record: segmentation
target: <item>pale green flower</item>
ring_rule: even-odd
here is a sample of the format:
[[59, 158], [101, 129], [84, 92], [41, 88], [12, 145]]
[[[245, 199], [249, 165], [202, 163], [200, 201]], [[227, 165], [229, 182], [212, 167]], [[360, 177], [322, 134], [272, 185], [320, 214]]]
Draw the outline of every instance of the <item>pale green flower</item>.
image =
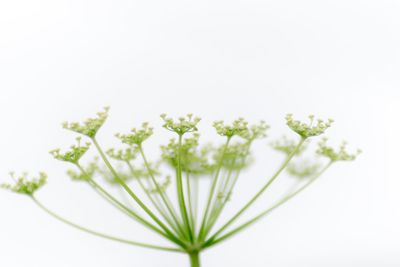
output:
[[141, 129], [133, 128], [131, 129], [131, 133], [126, 134], [122, 134], [118, 133], [115, 136], [119, 139], [124, 143], [128, 145], [136, 145], [136, 146], [140, 145], [146, 140], [153, 134], [153, 128], [149, 126], [148, 122], [144, 122]]
[[[193, 133], [193, 136], [184, 139], [180, 149], [181, 155], [181, 165], [182, 171], [191, 173], [192, 174], [205, 174], [211, 172], [213, 168], [212, 164], [209, 160], [209, 156], [212, 151], [212, 147], [208, 145], [201, 147], [199, 145], [199, 133]], [[178, 153], [179, 153], [177, 140], [171, 139], [167, 146], [161, 146], [162, 158], [173, 167], [177, 169], [178, 161]]]
[[136, 159], [136, 158], [138, 154], [138, 149], [136, 148], [128, 147], [130, 148], [122, 149], [116, 149], [112, 148], [106, 151], [107, 154], [110, 158], [121, 161], [128, 162], [133, 160]]
[[[74, 181], [87, 182], [94, 191], [112, 206], [147, 229], [171, 242], [172, 246], [159, 245], [124, 239], [90, 229], [68, 220], [43, 205], [34, 193], [46, 183], [47, 175], [41, 172], [38, 178], [29, 179], [25, 173], [18, 177], [13, 174], [14, 184], [4, 184], [0, 186], [17, 193], [28, 195], [35, 204], [54, 218], [84, 232], [103, 238], [127, 244], [166, 251], [185, 253], [189, 256], [192, 267], [200, 267], [199, 254], [245, 229], [265, 216], [308, 187], [336, 161], [350, 161], [355, 159], [360, 152], [348, 153], [343, 142], [338, 151], [328, 146], [325, 137], [318, 145], [317, 154], [329, 159], [323, 167], [314, 162], [298, 161], [296, 157], [302, 153], [306, 146], [309, 137], [321, 135], [331, 126], [332, 121], [314, 120], [314, 116], [309, 117], [310, 123], [304, 123], [293, 119], [292, 115], [287, 115], [286, 122], [289, 128], [302, 137], [296, 142], [285, 137], [271, 143], [272, 148], [287, 155], [277, 167], [270, 165], [276, 161], [269, 159], [260, 161], [261, 167], [274, 168], [273, 172], [265, 171], [249, 172], [253, 178], [240, 181], [243, 168], [248, 167], [253, 160], [251, 150], [255, 140], [264, 138], [269, 127], [264, 121], [251, 126], [242, 117], [229, 124], [217, 120], [213, 125], [218, 135], [225, 136], [223, 144], [200, 144], [198, 126], [201, 119], [190, 114], [175, 120], [163, 114], [164, 128], [179, 135], [161, 147], [161, 155], [150, 155], [155, 159], [148, 160], [142, 143], [151, 137], [154, 130], [146, 121], [140, 129], [133, 128], [128, 134], [116, 134], [117, 138], [129, 147], [122, 149], [110, 149], [105, 153], [95, 136], [108, 117], [108, 107], [94, 118], [87, 119], [84, 123], [64, 123], [64, 128], [87, 136], [94, 145], [101, 163], [96, 160], [85, 164], [79, 162], [89, 149], [90, 143], [81, 144], [81, 138], [77, 137], [77, 143], [63, 153], [59, 148], [50, 152], [56, 159], [74, 164], [77, 170], [67, 170], [68, 176]], [[294, 177], [303, 178], [289, 192], [274, 201], [258, 214], [252, 215], [247, 212], [261, 197], [280, 176], [285, 170]], [[252, 180], [259, 186], [239, 208], [236, 203], [228, 213], [222, 212], [235, 191]], [[252, 217], [241, 222], [241, 216], [246, 214]], [[229, 215], [228, 219], [220, 220], [220, 215]], [[175, 185], [172, 190], [167, 190], [171, 184]], [[199, 179], [205, 176], [210, 180]], [[97, 210], [99, 205], [92, 208]], [[99, 182], [96, 178], [103, 178]]]
[[83, 123], [75, 122], [64, 122], [63, 125], [64, 128], [78, 133], [82, 134], [91, 138], [94, 138], [99, 130], [106, 120], [108, 116], [109, 107], [105, 107], [103, 111], [97, 113], [97, 117], [93, 118], [89, 118], [84, 121]]
[[77, 136], [76, 141], [77, 139], [77, 145], [72, 145], [69, 150], [65, 152], [61, 152], [61, 150], [59, 149], [55, 149], [50, 151], [49, 153], [53, 155], [55, 159], [68, 162], [75, 164], [77, 164], [82, 156], [86, 153], [90, 146], [90, 143], [81, 144], [81, 138]]
[[9, 184], [5, 183], [0, 185], [0, 187], [11, 191], [16, 193], [28, 195], [32, 195], [39, 189], [45, 185], [47, 180], [47, 174], [43, 172], [40, 172], [38, 177], [36, 178], [28, 178], [28, 174], [24, 173], [17, 177], [13, 172], [9, 174], [11, 175], [11, 176], [15, 182], [14, 184]]
[[223, 168], [227, 169], [236, 170], [241, 169], [250, 165], [251, 161], [249, 148], [249, 144], [247, 143], [236, 142], [231, 144], [225, 149], [224, 144], [218, 147], [214, 156], [215, 162], [221, 162]]
[[148, 192], [152, 194], [159, 194], [160, 192], [165, 193], [168, 188], [171, 184], [171, 176], [166, 176], [164, 180], [165, 181], [157, 182], [157, 187], [156, 185], [152, 187], [147, 189]]
[[[287, 155], [289, 155], [295, 150], [297, 146], [297, 142], [294, 140], [290, 139], [285, 136], [283, 136], [279, 139], [277, 139], [271, 142], [270, 144], [273, 149], [279, 152], [281, 152]], [[306, 144], [304, 144], [297, 150], [296, 155], [301, 155], [307, 147], [307, 141]]]
[[267, 130], [271, 127], [268, 125], [267, 125], [265, 121], [261, 121], [257, 124], [252, 125], [247, 128], [247, 131], [241, 131], [239, 134], [241, 137], [249, 141], [254, 141], [252, 140], [264, 138], [268, 135], [266, 135]]
[[84, 171], [85, 172], [79, 171], [75, 171], [77, 170], [71, 169], [67, 170], [67, 175], [74, 181], [86, 181], [92, 179], [93, 179], [94, 176], [97, 171], [98, 173], [99, 168], [98, 163], [98, 158], [95, 158], [94, 160], [90, 162], [85, 166], [81, 166], [81, 167]]
[[292, 163], [287, 166], [286, 171], [292, 176], [299, 178], [305, 178], [310, 177], [316, 174], [320, 168], [320, 164], [316, 163], [312, 163], [308, 161], [303, 161], [296, 163]]
[[357, 150], [356, 152], [352, 153], [350, 153], [346, 151], [346, 147], [347, 143], [343, 142], [340, 146], [338, 150], [336, 150], [332, 147], [328, 146], [327, 143], [328, 139], [327, 138], [323, 138], [318, 144], [318, 148], [316, 152], [317, 154], [328, 158], [332, 161], [351, 161], [355, 160], [357, 156], [361, 153], [361, 150]]
[[215, 121], [213, 125], [219, 135], [224, 136], [230, 138], [236, 135], [239, 136], [249, 134], [248, 124], [247, 120], [246, 122], [243, 118], [239, 118], [235, 120], [234, 120], [232, 124], [225, 124], [223, 120]]
[[189, 132], [194, 132], [198, 130], [197, 126], [198, 124], [201, 120], [202, 119], [198, 117], [194, 117], [193, 114], [187, 114], [186, 117], [179, 117], [176, 121], [165, 114], [161, 114], [160, 117], [162, 118], [164, 122], [163, 127], [170, 131], [176, 132], [178, 135], [182, 135]]
[[314, 123], [314, 116], [312, 115], [309, 116], [310, 121], [308, 124], [300, 121], [298, 120], [294, 120], [292, 114], [288, 114], [286, 117], [286, 122], [289, 127], [290, 128], [301, 136], [302, 138], [306, 138], [323, 134], [327, 128], [329, 128], [333, 122], [333, 120], [329, 119], [325, 121], [318, 119], [316, 123]]

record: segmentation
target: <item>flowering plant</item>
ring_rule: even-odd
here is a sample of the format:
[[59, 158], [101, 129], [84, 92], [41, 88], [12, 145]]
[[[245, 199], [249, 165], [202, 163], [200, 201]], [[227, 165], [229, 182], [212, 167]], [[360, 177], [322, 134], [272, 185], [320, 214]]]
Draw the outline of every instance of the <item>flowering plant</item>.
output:
[[[45, 185], [47, 177], [46, 173], [40, 173], [38, 178], [29, 179], [27, 173], [17, 176], [12, 172], [13, 184], [2, 184], [1, 187], [27, 196], [44, 211], [58, 220], [82, 231], [107, 239], [131, 245], [154, 249], [187, 254], [192, 267], [200, 267], [200, 253], [214, 246], [245, 229], [304, 190], [326, 171], [334, 163], [340, 161], [353, 161], [360, 152], [350, 153], [346, 151], [345, 143], [337, 150], [329, 146], [325, 137], [318, 144], [317, 155], [325, 157], [327, 161], [323, 166], [305, 161], [292, 163], [294, 158], [302, 155], [309, 140], [324, 133], [332, 124], [332, 120], [314, 122], [314, 117], [310, 115], [310, 122], [306, 123], [296, 120], [289, 114], [286, 118], [286, 123], [298, 136], [298, 141], [286, 137], [271, 143], [272, 148], [284, 154], [285, 158], [273, 175], [264, 184], [232, 217], [227, 219], [219, 228], [214, 229], [231, 197], [242, 170], [251, 164], [251, 146], [259, 139], [265, 138], [269, 126], [263, 121], [251, 126], [242, 117], [229, 124], [218, 120], [212, 125], [224, 141], [221, 145], [200, 145], [198, 125], [201, 119], [190, 114], [175, 120], [162, 113], [163, 127], [176, 135], [168, 144], [161, 146], [161, 156], [159, 161], [153, 163], [147, 159], [144, 144], [153, 134], [153, 128], [147, 123], [143, 123], [140, 129], [134, 128], [127, 134], [119, 133], [115, 135], [126, 147], [122, 149], [112, 148], [104, 152], [96, 137], [97, 133], [107, 119], [109, 109], [106, 108], [95, 117], [82, 122], [64, 123], [63, 127], [80, 135], [77, 139], [77, 143], [64, 152], [59, 149], [50, 150], [55, 159], [68, 163], [76, 168], [66, 171], [72, 180], [86, 183], [103, 198], [123, 213], [171, 243], [169, 247], [124, 239], [98, 232], [75, 223], [48, 209], [36, 196], [36, 191]], [[235, 222], [249, 209], [280, 175], [284, 170], [300, 179], [298, 185], [268, 208], [243, 223], [232, 227]], [[119, 186], [131, 198], [123, 200], [115, 196], [98, 181], [99, 176], [111, 185]], [[96, 148], [99, 157], [87, 164], [82, 164], [81, 159], [92, 145]], [[199, 203], [200, 179], [209, 184], [205, 203]], [[173, 175], [163, 175], [164, 170], [160, 167], [168, 165], [173, 171]], [[82, 136], [89, 140], [82, 144]], [[123, 167], [116, 167], [115, 162], [119, 162]], [[137, 193], [140, 189], [145, 199]], [[173, 183], [175, 190], [168, 189]], [[211, 177], [206, 181], [201, 177]]]

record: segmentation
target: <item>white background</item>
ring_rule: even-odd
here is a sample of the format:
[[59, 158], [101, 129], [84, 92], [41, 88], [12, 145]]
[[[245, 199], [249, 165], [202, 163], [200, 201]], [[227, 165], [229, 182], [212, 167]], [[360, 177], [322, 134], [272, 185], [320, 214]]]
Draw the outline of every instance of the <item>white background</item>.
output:
[[[246, 232], [205, 253], [202, 258], [204, 266], [343, 267], [400, 267], [400, 177], [399, 173], [400, 57], [400, 1], [330, 1], [223, 1], [131, 1], [38, 1], [15, 0], [0, 2], [0, 167], [1, 181], [8, 181], [7, 173], [11, 170], [47, 171], [50, 177], [48, 186], [38, 193], [38, 197], [50, 207], [63, 215], [92, 228], [138, 240], [159, 242], [157, 238], [117, 213], [99, 199], [84, 185], [70, 182], [64, 173], [66, 166], [51, 159], [47, 151], [57, 146], [65, 147], [72, 143], [74, 135], [61, 129], [60, 121], [77, 120], [91, 115], [105, 105], [111, 105], [110, 118], [98, 137], [103, 144], [116, 144], [112, 134], [117, 131], [125, 131], [147, 119], [157, 127], [156, 136], [148, 145], [155, 147], [158, 136], [171, 137], [168, 133], [160, 128], [159, 113], [166, 112], [173, 116], [193, 112], [205, 118], [201, 126], [208, 134], [208, 139], [218, 138], [208, 127], [213, 119], [231, 119], [241, 115], [253, 121], [263, 118], [272, 125], [271, 138], [290, 132], [284, 125], [284, 115], [290, 111], [300, 118], [312, 113], [324, 118], [331, 117], [336, 121], [329, 134], [333, 141], [348, 140], [352, 149], [361, 147], [365, 153], [355, 162], [336, 165], [314, 186]], [[25, 197], [0, 191], [0, 265], [5, 267], [136, 266], [188, 266], [185, 256], [126, 246], [92, 237], [63, 225], [46, 215]], [[265, 140], [257, 145], [257, 160], [253, 170], [243, 176], [230, 207], [239, 208], [276, 167], [282, 156], [268, 151]], [[269, 205], [268, 197], [258, 203], [256, 210]]]

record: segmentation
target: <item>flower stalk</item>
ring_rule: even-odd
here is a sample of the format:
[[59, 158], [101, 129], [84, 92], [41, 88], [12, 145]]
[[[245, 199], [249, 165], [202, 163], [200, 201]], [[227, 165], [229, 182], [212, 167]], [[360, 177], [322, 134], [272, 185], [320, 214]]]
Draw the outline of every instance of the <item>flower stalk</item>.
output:
[[[187, 254], [191, 267], [200, 267], [200, 258], [201, 252], [214, 246], [246, 229], [302, 192], [312, 184], [335, 163], [341, 161], [354, 161], [361, 152], [349, 153], [344, 142], [338, 149], [329, 146], [327, 140], [324, 136], [317, 144], [316, 156], [327, 158], [327, 163], [321, 168], [319, 164], [306, 162], [302, 156], [311, 139], [323, 134], [331, 125], [333, 120], [316, 120], [310, 115], [308, 124], [294, 119], [290, 113], [286, 118], [286, 125], [301, 138], [297, 142], [286, 138], [271, 143], [273, 149], [285, 154], [285, 159], [272, 176], [263, 185], [233, 216], [224, 220], [221, 227], [213, 232], [213, 227], [222, 220], [224, 209], [235, 192], [235, 186], [244, 170], [252, 164], [251, 147], [256, 140], [265, 138], [269, 127], [264, 121], [250, 126], [243, 118], [235, 119], [231, 124], [217, 120], [213, 125], [217, 134], [225, 139], [220, 145], [201, 144], [198, 126], [201, 119], [190, 114], [175, 120], [162, 113], [163, 127], [176, 135], [168, 144], [161, 146], [161, 157], [154, 162], [148, 159], [143, 148], [143, 143], [153, 135], [153, 129], [147, 122], [125, 134], [119, 133], [115, 135], [125, 147], [124, 149], [111, 148], [105, 152], [97, 140], [96, 135], [107, 119], [109, 108], [105, 108], [94, 117], [82, 122], [63, 123], [63, 127], [80, 135], [76, 138], [77, 143], [68, 150], [55, 149], [50, 152], [55, 159], [71, 164], [76, 168], [66, 171], [72, 181], [86, 183], [103, 199], [137, 223], [156, 233], [173, 245], [164, 246], [126, 239], [102, 233], [80, 225], [61, 216], [44, 205], [36, 196], [38, 190], [45, 186], [48, 176], [41, 171], [38, 177], [31, 178], [25, 173], [18, 175], [11, 173], [12, 184], [1, 184], [2, 188], [27, 196], [41, 209], [52, 217], [76, 229], [98, 237], [129, 245], [138, 246], [168, 252], [177, 252]], [[246, 213], [285, 171], [298, 180], [293, 188], [265, 210], [241, 224], [234, 226], [238, 219]], [[86, 154], [91, 145], [95, 147], [100, 159], [84, 164], [80, 161]], [[116, 196], [98, 181], [101, 179], [120, 190], [121, 196]], [[175, 181], [175, 198], [169, 191], [169, 185]], [[203, 191], [207, 192], [204, 203], [199, 203]], [[82, 137], [87, 138], [89, 142], [82, 142]], [[204, 191], [203, 184], [210, 185]], [[118, 161], [122, 166], [113, 163]]]

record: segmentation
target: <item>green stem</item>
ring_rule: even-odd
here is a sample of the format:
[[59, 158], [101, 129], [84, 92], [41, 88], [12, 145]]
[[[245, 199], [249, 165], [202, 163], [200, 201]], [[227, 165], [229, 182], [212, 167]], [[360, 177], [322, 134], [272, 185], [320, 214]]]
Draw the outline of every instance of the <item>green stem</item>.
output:
[[221, 185], [221, 189], [217, 192], [221, 192], [223, 196], [221, 199], [216, 199], [214, 202], [212, 210], [207, 224], [206, 223], [205, 232], [204, 230], [205, 236], [206, 236], [212, 228], [214, 224], [218, 219], [219, 215], [222, 210], [223, 206], [225, 205], [228, 200], [229, 196], [229, 192], [225, 190], [226, 186], [229, 181], [232, 174], [232, 170], [228, 170], [227, 176], [225, 180], [224, 185]]
[[[158, 205], [161, 203], [157, 203], [155, 198], [152, 197], [150, 193], [146, 189], [144, 185], [140, 179], [140, 177], [135, 177], [139, 184], [139, 185], [145, 193], [153, 205], [160, 214], [165, 220], [174, 230], [178, 235], [180, 234], [178, 230], [176, 225], [173, 223], [168, 215], [161, 205]], [[131, 174], [135, 176], [135, 173], [133, 167], [129, 161], [126, 162], [130, 170]]]
[[144, 243], [119, 238], [101, 233], [87, 228], [79, 225], [68, 220], [53, 212], [46, 207], [33, 196], [31, 197], [35, 204], [48, 214], [58, 220], [70, 226], [85, 232], [96, 236], [114, 241], [131, 245], [144, 247], [154, 249], [167, 251], [178, 252], [183, 252], [183, 250], [182, 249], [167, 247], [160, 246]]
[[[138, 220], [138, 219], [127, 211], [127, 210], [117, 203], [115, 202], [106, 195], [108, 194], [106, 194], [100, 190], [88, 179], [88, 183], [95, 192], [110, 204], [112, 205], [131, 218]], [[129, 209], [133, 212], [135, 212], [134, 209], [129, 207]]]
[[122, 189], [124, 188], [118, 187], [118, 191], [123, 203], [131, 209], [133, 210], [133, 206], [131, 202], [131, 198], [130, 200], [126, 194], [126, 192]]
[[277, 208], [282, 205], [295, 196], [304, 190], [308, 187], [314, 182], [331, 166], [333, 162], [331, 161], [312, 178], [305, 184], [301, 187], [300, 188], [284, 197], [276, 203], [273, 206], [262, 212], [258, 215], [252, 219], [246, 222], [239, 226], [222, 236], [217, 239], [214, 240], [211, 238], [204, 243], [203, 248], [209, 247], [221, 242], [222, 241], [234, 235], [248, 227], [256, 222]]
[[134, 211], [129, 208], [119, 201], [104, 189], [104, 188], [91, 178], [90, 178], [86, 172], [81, 166], [78, 162], [76, 165], [83, 174], [87, 177], [88, 181], [88, 182], [91, 186], [108, 200], [110, 203], [119, 208], [119, 209], [135, 219], [139, 222], [143, 224], [143, 225], [156, 232], [171, 240], [170, 237], [158, 228], [146, 220]]
[[200, 267], [200, 256], [198, 251], [194, 252], [189, 253], [190, 263], [192, 264], [189, 266], [194, 267]]
[[193, 201], [194, 217], [194, 221], [197, 222], [198, 214], [198, 208], [199, 190], [199, 177], [193, 176], [192, 175], [193, 183]]
[[263, 193], [275, 180], [286, 167], [290, 161], [300, 148], [306, 140], [302, 137], [300, 141], [295, 148], [290, 154], [279, 168], [275, 173], [261, 189], [248, 201], [246, 205], [242, 208], [226, 223], [208, 240], [212, 240], [214, 239], [229, 226], [247, 210]]
[[174, 233], [172, 233], [170, 229], [154, 214], [140, 199], [129, 187], [118, 175], [105, 155], [95, 138], [92, 138], [92, 142], [93, 142], [101, 157], [106, 165], [113, 175], [115, 179], [126, 191], [136, 202], [161, 228], [165, 231], [165, 233], [173, 239], [175, 243], [183, 247], [186, 247], [186, 243], [185, 245], [180, 239], [176, 237]]
[[226, 197], [220, 204], [215, 207], [216, 210], [214, 218], [211, 221], [206, 231], [206, 235], [209, 233], [221, 214], [229, 198], [238, 179], [249, 154], [251, 145], [253, 140], [250, 140], [247, 145], [245, 156], [239, 164], [240, 168], [233, 179], [233, 182], [230, 181], [231, 179], [232, 170], [230, 170], [225, 184], [222, 190], [226, 196]]
[[173, 220], [177, 226], [181, 234], [185, 235], [185, 233], [177, 216], [174, 208], [169, 199], [167, 193], [166, 195], [160, 187], [155, 178], [152, 170], [148, 161], [146, 157], [143, 149], [141, 145], [138, 146], [138, 147], [144, 163], [147, 170], [154, 185], [159, 193], [160, 196]]
[[193, 193], [191, 187], [191, 180], [189, 170], [186, 175], [186, 185], [187, 192], [188, 206], [190, 218], [191, 227], [192, 229], [195, 234], [196, 224], [194, 213], [193, 203], [192, 198]]
[[182, 134], [179, 134], [178, 145], [177, 166], [176, 175], [177, 179], [177, 192], [179, 205], [183, 221], [184, 221], [189, 238], [190, 241], [193, 241], [193, 235], [192, 228], [190, 223], [188, 214], [186, 206], [183, 188], [182, 169], [181, 162], [181, 158], [182, 150], [181, 152], [182, 142]]
[[227, 138], [226, 142], [223, 148], [222, 154], [217, 167], [216, 173], [213, 178], [212, 184], [210, 189], [206, 207], [202, 221], [199, 232], [199, 238], [197, 239], [201, 240], [204, 238], [206, 223], [207, 223], [208, 215], [214, 195], [215, 188], [217, 184], [218, 179], [222, 166], [223, 162], [223, 158], [225, 154], [229, 144], [231, 138]]

